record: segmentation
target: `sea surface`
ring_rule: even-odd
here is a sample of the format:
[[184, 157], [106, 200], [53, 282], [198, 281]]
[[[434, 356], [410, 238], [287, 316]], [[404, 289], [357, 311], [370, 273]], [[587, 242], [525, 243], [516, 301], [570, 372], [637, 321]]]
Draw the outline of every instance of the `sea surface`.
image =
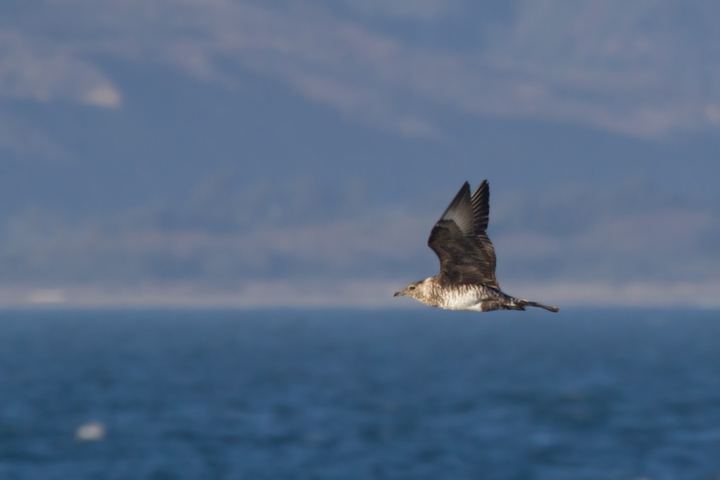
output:
[[446, 312], [427, 308], [402, 311], [345, 310], [211, 311], [73, 311], [0, 312], [0, 479], [252, 479], [546, 479], [551, 480], [616, 479], [716, 479], [720, 477], [720, 312], [668, 310], [581, 310], [475, 313]]

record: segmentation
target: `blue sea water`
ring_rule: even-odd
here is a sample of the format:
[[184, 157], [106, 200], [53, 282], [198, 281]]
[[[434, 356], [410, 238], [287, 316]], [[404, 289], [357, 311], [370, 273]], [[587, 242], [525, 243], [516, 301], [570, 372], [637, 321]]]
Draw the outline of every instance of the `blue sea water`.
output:
[[[422, 309], [405, 311], [197, 311], [0, 312], [0, 479], [573, 479], [717, 479], [720, 475], [720, 311], [568, 310], [555, 315], [544, 311], [477, 314]], [[79, 426], [92, 421], [104, 423], [108, 434], [99, 441], [78, 441], [74, 435]]]

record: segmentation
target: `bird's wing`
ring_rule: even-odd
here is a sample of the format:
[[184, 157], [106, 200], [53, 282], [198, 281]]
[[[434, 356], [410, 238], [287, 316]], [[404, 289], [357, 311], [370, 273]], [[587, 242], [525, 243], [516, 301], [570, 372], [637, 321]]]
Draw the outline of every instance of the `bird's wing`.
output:
[[493, 247], [485, 232], [489, 216], [489, 187], [485, 180], [471, 196], [469, 183], [465, 183], [432, 230], [427, 244], [437, 255], [441, 263], [439, 277], [440, 283], [465, 284], [484, 284], [499, 289], [498, 283], [495, 277], [496, 259]]

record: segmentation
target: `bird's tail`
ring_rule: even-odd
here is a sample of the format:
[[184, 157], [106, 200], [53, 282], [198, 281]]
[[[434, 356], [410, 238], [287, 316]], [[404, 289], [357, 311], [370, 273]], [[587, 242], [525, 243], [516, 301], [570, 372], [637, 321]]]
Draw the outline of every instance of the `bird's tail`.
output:
[[515, 299], [514, 304], [518, 306], [523, 310], [525, 306], [529, 306], [541, 308], [545, 309], [551, 312], [558, 312], [560, 308], [552, 306], [548, 306], [535, 302], [530, 301], [523, 299]]

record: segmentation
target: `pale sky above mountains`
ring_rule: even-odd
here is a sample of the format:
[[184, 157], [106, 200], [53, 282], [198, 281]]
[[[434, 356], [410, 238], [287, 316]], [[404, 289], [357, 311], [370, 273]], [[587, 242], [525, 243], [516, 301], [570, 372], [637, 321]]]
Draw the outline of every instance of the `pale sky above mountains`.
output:
[[[715, 131], [720, 124], [720, 96], [716, 86], [719, 78], [717, 45], [720, 38], [714, 26], [720, 11], [712, 2], [578, 1], [512, 1], [512, 14], [473, 7], [471, 2], [400, 1], [378, 2], [341, 2], [346, 8], [330, 7], [331, 2], [247, 2], [223, 0], [82, 1], [44, 2], [44, 7], [8, 7], [0, 37], [4, 59], [0, 76], [0, 94], [6, 98], [24, 98], [43, 102], [63, 99], [109, 108], [122, 106], [122, 92], [97, 59], [103, 56], [172, 65], [203, 81], [219, 84], [231, 91], [243, 88], [234, 70], [244, 68], [282, 80], [306, 98], [329, 105], [345, 115], [411, 136], [438, 136], [443, 130], [426, 111], [426, 103], [472, 114], [576, 122], [615, 132], [658, 137], [681, 131]], [[454, 39], [451, 30], [457, 23], [461, 30], [470, 15], [475, 31], [464, 43]], [[414, 37], [425, 28], [437, 42], [418, 42]], [[384, 24], [384, 20], [397, 23], [395, 31]]]

